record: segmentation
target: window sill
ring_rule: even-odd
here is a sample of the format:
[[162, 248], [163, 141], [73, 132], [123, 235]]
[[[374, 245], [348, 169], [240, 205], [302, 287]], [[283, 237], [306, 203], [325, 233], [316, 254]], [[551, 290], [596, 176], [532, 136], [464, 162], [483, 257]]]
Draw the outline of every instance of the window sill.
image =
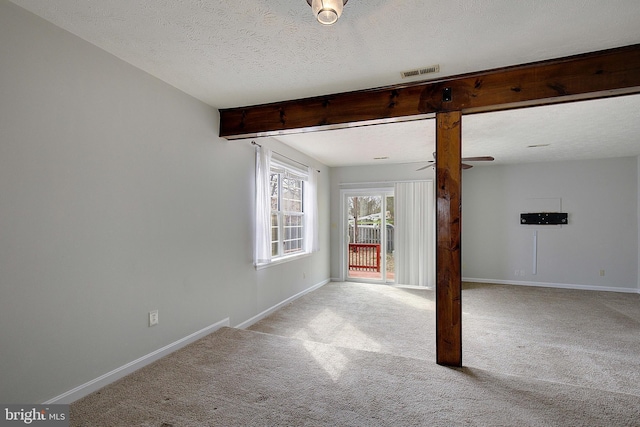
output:
[[259, 270], [285, 263], [299, 259], [307, 257], [312, 254], [308, 252], [302, 252], [304, 253], [299, 253], [292, 255], [277, 258], [268, 263], [263, 263], [255, 265], [255, 270]]

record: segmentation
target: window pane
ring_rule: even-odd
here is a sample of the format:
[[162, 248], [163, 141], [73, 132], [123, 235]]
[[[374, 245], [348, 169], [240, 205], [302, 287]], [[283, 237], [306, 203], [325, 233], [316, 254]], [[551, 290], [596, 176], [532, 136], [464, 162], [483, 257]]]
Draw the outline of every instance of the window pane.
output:
[[273, 211], [279, 209], [278, 201], [279, 195], [279, 185], [278, 187], [279, 174], [273, 172], [270, 176], [270, 190], [271, 210]]
[[302, 212], [302, 180], [283, 177], [282, 180], [282, 210], [292, 212]]
[[271, 252], [272, 256], [278, 255], [279, 232], [278, 216], [277, 213], [272, 213], [271, 218], [271, 246], [272, 250]]
[[283, 241], [285, 253], [289, 253], [302, 251], [303, 247], [303, 217], [299, 214], [286, 214], [284, 217], [284, 237]]

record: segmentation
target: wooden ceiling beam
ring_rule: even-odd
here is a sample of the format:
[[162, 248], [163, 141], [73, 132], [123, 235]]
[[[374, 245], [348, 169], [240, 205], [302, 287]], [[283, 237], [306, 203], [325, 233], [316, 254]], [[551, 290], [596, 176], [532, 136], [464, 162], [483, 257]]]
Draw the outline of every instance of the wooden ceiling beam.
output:
[[317, 129], [348, 127], [358, 123], [378, 123], [400, 121], [447, 111], [459, 111], [466, 114], [542, 105], [636, 93], [640, 93], [640, 44], [563, 58], [455, 76], [448, 78], [403, 85], [279, 102], [268, 104], [220, 110], [220, 136], [229, 139], [247, 138], [300, 132]]

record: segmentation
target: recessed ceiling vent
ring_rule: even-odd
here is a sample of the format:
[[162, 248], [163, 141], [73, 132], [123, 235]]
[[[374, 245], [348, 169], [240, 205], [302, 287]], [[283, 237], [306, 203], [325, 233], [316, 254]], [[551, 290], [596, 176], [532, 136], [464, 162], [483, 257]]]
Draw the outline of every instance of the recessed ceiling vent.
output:
[[401, 77], [404, 78], [414, 77], [433, 73], [437, 73], [441, 70], [440, 69], [439, 65], [433, 65], [431, 66], [417, 69], [405, 71], [401, 72]]

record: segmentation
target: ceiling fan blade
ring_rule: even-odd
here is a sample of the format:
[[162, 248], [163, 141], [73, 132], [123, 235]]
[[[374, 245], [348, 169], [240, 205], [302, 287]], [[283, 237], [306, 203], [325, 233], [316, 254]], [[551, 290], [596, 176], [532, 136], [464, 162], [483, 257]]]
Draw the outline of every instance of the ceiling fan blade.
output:
[[494, 159], [494, 157], [490, 156], [481, 156], [477, 157], [463, 157], [462, 160], [465, 161], [493, 161]]
[[435, 163], [433, 162], [429, 164], [420, 168], [416, 169], [416, 171], [420, 171], [426, 169], [435, 165]]
[[[470, 157], [462, 158], [463, 161], [493, 161], [494, 159], [493, 157], [489, 156], [482, 156], [478, 157]], [[435, 166], [435, 162], [432, 162], [427, 165], [420, 168], [416, 169], [416, 171], [420, 171], [426, 169], [430, 167]], [[464, 170], [472, 168], [473, 166], [468, 164], [462, 163], [461, 166]]]
[[[416, 169], [416, 171], [420, 171], [428, 168], [431, 167], [435, 166], [435, 163], [431, 163], [431, 164], [424, 166], [420, 168]], [[469, 169], [473, 167], [472, 165], [462, 163], [461, 166], [462, 169]]]

